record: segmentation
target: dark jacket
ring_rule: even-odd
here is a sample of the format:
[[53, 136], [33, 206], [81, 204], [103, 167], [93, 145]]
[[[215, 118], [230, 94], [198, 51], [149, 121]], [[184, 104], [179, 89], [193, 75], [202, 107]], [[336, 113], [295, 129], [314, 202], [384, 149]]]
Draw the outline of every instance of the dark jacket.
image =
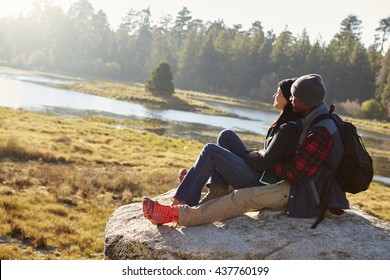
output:
[[260, 153], [249, 150], [242, 156], [244, 160], [250, 167], [259, 172], [259, 185], [270, 184], [276, 183], [282, 181], [283, 179], [275, 174], [270, 167], [271, 167], [274, 162], [279, 159], [291, 158], [292, 154], [294, 151], [295, 141], [291, 139], [297, 139], [298, 135], [298, 130], [295, 122], [290, 121], [268, 131], [266, 140], [264, 146], [263, 155], [258, 155]]
[[[331, 169], [337, 167], [341, 160], [344, 150], [342, 140], [339, 132], [334, 122], [330, 118], [319, 122], [314, 126], [321, 126], [326, 128], [331, 136], [333, 141], [331, 149], [324, 164], [317, 172], [314, 177], [302, 183], [292, 183], [291, 186], [290, 195], [287, 207], [286, 214], [290, 216], [304, 218], [317, 216], [320, 212], [320, 198], [328, 184], [331, 188], [329, 208], [334, 208], [345, 209], [349, 208], [349, 203], [344, 192], [341, 189], [338, 183], [334, 180]], [[328, 109], [325, 103], [323, 103], [316, 108], [308, 115], [304, 118], [297, 121], [298, 127], [302, 127], [302, 131], [299, 142], [297, 146], [297, 151], [298, 153], [299, 145], [306, 136], [311, 123], [318, 115], [327, 113]]]

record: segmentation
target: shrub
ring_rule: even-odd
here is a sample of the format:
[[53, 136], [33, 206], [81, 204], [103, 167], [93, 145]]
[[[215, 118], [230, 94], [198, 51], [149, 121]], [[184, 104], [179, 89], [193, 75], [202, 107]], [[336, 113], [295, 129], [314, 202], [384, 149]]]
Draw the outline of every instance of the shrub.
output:
[[338, 102], [336, 105], [336, 111], [341, 114], [344, 115], [355, 117], [359, 117], [361, 112], [361, 105], [357, 100], [353, 101], [348, 100], [344, 102]]
[[371, 119], [381, 119], [383, 115], [383, 106], [377, 100], [373, 99], [370, 99], [363, 102], [361, 108], [361, 115], [366, 118]]

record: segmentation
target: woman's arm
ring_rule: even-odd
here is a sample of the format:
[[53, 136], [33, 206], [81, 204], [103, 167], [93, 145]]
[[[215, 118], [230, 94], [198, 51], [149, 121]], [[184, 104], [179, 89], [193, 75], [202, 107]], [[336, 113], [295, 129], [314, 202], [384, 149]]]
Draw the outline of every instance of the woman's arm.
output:
[[258, 171], [262, 171], [267, 169], [272, 166], [272, 164], [283, 156], [293, 148], [296, 142], [298, 135], [298, 130], [296, 124], [292, 122], [288, 122], [280, 126], [279, 128], [273, 136], [273, 138], [265, 150], [261, 150], [261, 153], [256, 151], [250, 152], [243, 157], [244, 160], [249, 166]]

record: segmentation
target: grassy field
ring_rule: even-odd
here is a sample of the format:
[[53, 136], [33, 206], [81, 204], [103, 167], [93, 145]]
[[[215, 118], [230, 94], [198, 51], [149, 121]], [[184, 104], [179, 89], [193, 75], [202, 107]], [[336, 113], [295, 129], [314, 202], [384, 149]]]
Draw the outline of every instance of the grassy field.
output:
[[[1, 121], [0, 126], [0, 259], [102, 259], [104, 246], [104, 230], [107, 218], [121, 205], [140, 201], [143, 195], [154, 196], [176, 187], [178, 182], [177, 174], [180, 167], [191, 167], [204, 143], [182, 139], [169, 138], [146, 132], [145, 128], [150, 131], [159, 130], [161, 125], [157, 122], [131, 121], [119, 121], [102, 117], [88, 116], [83, 119], [72, 119], [23, 111], [0, 108]], [[166, 100], [150, 95], [139, 85], [130, 85], [108, 82], [79, 82], [68, 85], [70, 89], [143, 104], [149, 107], [167, 109], [172, 108], [208, 114], [227, 114], [208, 105], [205, 101], [216, 101], [228, 104], [250, 107], [270, 108], [269, 105], [212, 95], [187, 91], [177, 91], [174, 96]], [[350, 201], [382, 220], [390, 221], [390, 189], [374, 182], [368, 191], [354, 196], [350, 196]], [[388, 123], [359, 121], [358, 124], [380, 132], [390, 134]], [[264, 141], [262, 137], [246, 134], [239, 134], [243, 139], [250, 142]], [[390, 152], [372, 148], [371, 152], [390, 157]], [[216, 137], [218, 132], [207, 131], [209, 137]]]
[[143, 195], [156, 195], [177, 186], [177, 177], [178, 169], [193, 162], [202, 146], [197, 142], [161, 137], [154, 134], [127, 128], [122, 124], [109, 124], [101, 120], [80, 120], [68, 119], [0, 108], [0, 114], [2, 121], [0, 125], [0, 241], [0, 259], [39, 259], [43, 258], [80, 259], [102, 258], [105, 226], [106, 220], [118, 206], [135, 201], [139, 201]]

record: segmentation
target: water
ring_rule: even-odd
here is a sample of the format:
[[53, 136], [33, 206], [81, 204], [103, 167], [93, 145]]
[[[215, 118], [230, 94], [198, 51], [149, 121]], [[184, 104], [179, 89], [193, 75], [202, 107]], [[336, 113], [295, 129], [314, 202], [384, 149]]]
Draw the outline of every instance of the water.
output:
[[31, 76], [28, 80], [10, 75], [0, 75], [1, 96], [0, 101], [0, 105], [11, 108], [21, 108], [30, 110], [47, 111], [54, 111], [59, 108], [66, 108], [69, 112], [78, 110], [91, 113], [103, 112], [123, 116], [133, 116], [141, 118], [156, 119], [167, 122], [180, 122], [202, 124], [222, 128], [226, 128], [241, 131], [247, 131], [257, 133], [265, 133], [267, 126], [276, 116], [274, 113], [264, 113], [264, 118], [260, 121], [257, 119], [246, 119], [218, 116], [208, 116], [191, 112], [180, 111], [176, 110], [163, 110], [149, 109], [141, 105], [131, 103], [67, 90], [50, 87], [42, 84], [32, 83], [33, 79]]
[[[69, 82], [68, 80], [54, 79], [44, 77], [0, 74], [0, 105], [15, 109], [20, 108], [29, 110], [49, 112], [61, 115], [81, 117], [87, 114], [103, 115], [109, 117], [133, 119], [149, 119], [158, 120], [166, 124], [164, 128], [163, 134], [173, 136], [181, 137], [185, 136], [197, 139], [202, 138], [197, 131], [210, 129], [231, 129], [237, 131], [242, 131], [265, 135], [269, 124], [274, 121], [277, 116], [277, 112], [243, 108], [239, 107], [213, 103], [212, 105], [226, 111], [234, 114], [239, 117], [213, 116], [175, 110], [162, 110], [150, 109], [140, 105], [122, 101], [51, 87], [50, 85]], [[390, 184], [390, 161], [384, 158], [374, 158], [376, 180]], [[361, 132], [364, 137], [367, 146], [379, 147], [385, 150], [390, 150], [390, 137], [369, 132]]]

